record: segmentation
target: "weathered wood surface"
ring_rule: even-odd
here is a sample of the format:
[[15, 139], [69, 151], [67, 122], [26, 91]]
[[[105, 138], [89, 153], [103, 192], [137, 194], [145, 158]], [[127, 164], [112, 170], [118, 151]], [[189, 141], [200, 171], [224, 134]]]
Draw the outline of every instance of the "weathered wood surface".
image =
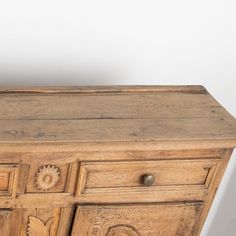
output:
[[[211, 96], [207, 94], [193, 94], [185, 93], [181, 94], [168, 92], [168, 93], [157, 93], [139, 94], [120, 94], [110, 93], [99, 95], [101, 94], [58, 94], [49, 95], [47, 94], [42, 95], [22, 94], [0, 94], [0, 102], [1, 110], [0, 119], [15, 120], [21, 119], [30, 120], [68, 120], [91, 119], [133, 119], [184, 118], [209, 117], [217, 117], [228, 116], [224, 109], [217, 104]], [[182, 112], [185, 108], [185, 113]]]
[[59, 142], [63, 143], [67, 142], [71, 143], [82, 142], [117, 142], [160, 141], [166, 142], [170, 141], [181, 144], [181, 140], [188, 141], [195, 141], [195, 144], [203, 145], [203, 140], [209, 140], [217, 145], [218, 140], [224, 141], [225, 145], [229, 147], [235, 146], [236, 142], [236, 120], [220, 106], [211, 95], [208, 94], [204, 88], [199, 86], [168, 87], [134, 87], [104, 87], [59, 88], [55, 89], [49, 88], [21, 89], [2, 89], [0, 96], [0, 105], [1, 109], [0, 118], [0, 143], [33, 142]]

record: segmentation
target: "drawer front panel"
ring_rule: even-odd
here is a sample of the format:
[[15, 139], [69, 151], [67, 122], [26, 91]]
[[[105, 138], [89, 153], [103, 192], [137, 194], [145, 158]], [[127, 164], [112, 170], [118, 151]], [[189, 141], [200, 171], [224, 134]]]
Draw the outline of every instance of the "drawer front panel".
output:
[[18, 173], [19, 167], [16, 165], [6, 165], [2, 164], [1, 166], [0, 164], [0, 196], [15, 196], [17, 188], [17, 183]]
[[170, 193], [175, 191], [184, 193], [185, 198], [187, 192], [192, 189], [191, 193], [194, 194], [194, 190], [200, 193], [206, 193], [211, 181], [219, 159], [199, 159], [197, 160], [170, 160], [148, 161], [118, 162], [85, 162], [81, 164], [79, 185], [77, 195], [82, 197], [91, 196], [94, 200], [96, 195], [115, 195], [119, 194], [121, 196], [132, 194], [150, 194], [154, 197], [153, 192], [166, 192]]
[[176, 235], [187, 236], [194, 235], [196, 221], [201, 211], [202, 207], [202, 203], [190, 203], [188, 204], [158, 204], [136, 205], [102, 206], [82, 206], [77, 208], [77, 210], [72, 231], [72, 236], [85, 236], [83, 235], [92, 236], [104, 236], [121, 235], [144, 236], [171, 236]]

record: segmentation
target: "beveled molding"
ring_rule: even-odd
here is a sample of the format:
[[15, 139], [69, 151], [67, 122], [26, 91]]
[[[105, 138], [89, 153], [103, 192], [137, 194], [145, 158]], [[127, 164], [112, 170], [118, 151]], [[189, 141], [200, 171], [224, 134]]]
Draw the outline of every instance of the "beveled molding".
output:
[[4, 164], [0, 164], [0, 196], [9, 196], [14, 197], [16, 196], [17, 188], [17, 184], [19, 168], [19, 165]]

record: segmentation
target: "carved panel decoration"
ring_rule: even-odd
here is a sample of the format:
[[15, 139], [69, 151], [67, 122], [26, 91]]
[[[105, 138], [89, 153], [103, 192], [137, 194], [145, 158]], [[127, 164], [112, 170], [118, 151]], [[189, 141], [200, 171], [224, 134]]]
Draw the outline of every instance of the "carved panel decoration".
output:
[[82, 206], [78, 206], [77, 209], [74, 220], [71, 236], [86, 236], [84, 235], [93, 236], [151, 236], [196, 235], [191, 233], [194, 228], [195, 220], [200, 214], [203, 206], [202, 202], [196, 202], [192, 203], [174, 203], [134, 204], [106, 205], [94, 206], [90, 205]]
[[52, 235], [51, 232], [51, 230], [54, 219], [53, 217], [47, 220], [47, 221], [45, 224], [42, 220], [38, 218], [33, 216], [29, 216], [28, 219], [27, 232], [27, 236], [48, 236]]
[[60, 178], [60, 170], [57, 166], [53, 165], [44, 165], [39, 168], [37, 174], [36, 172], [35, 180], [35, 184], [38, 190], [45, 191], [47, 191], [53, 189], [57, 184]]
[[107, 236], [117, 236], [115, 235], [124, 236], [141, 236], [137, 230], [133, 227], [129, 225], [116, 225], [111, 227], [110, 227], [106, 235]]

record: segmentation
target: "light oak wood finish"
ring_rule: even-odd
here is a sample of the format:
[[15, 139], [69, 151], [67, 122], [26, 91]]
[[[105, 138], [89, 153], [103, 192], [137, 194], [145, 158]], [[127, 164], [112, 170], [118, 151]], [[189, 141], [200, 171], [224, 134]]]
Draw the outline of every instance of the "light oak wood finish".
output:
[[[169, 201], [174, 199], [180, 201], [193, 199], [194, 201], [197, 195], [200, 201], [206, 195], [219, 160], [215, 159], [200, 159], [196, 160], [178, 160], [140, 161], [118, 162], [95, 162], [81, 163], [77, 195], [82, 199], [90, 201], [100, 201], [102, 197], [106, 202], [114, 200], [120, 201], [129, 200], [130, 202], [137, 201], [137, 199], [141, 197], [147, 201]], [[154, 182], [146, 188], [143, 178], [145, 174], [150, 174], [155, 178]], [[189, 193], [194, 192], [193, 196]]]
[[98, 236], [111, 236], [115, 235], [130, 236], [136, 236], [145, 235], [154, 236], [177, 235], [182, 236], [194, 234], [195, 228], [195, 220], [201, 211], [202, 204], [197, 202], [192, 204], [162, 204], [140, 205], [109, 206], [82, 207], [78, 207], [76, 214], [72, 232], [72, 236], [81, 236], [85, 235]]
[[11, 211], [6, 209], [2, 209], [4, 210], [0, 210], [0, 236], [2, 236], [9, 235], [10, 231], [10, 227], [11, 223], [10, 221], [11, 217]]
[[15, 197], [16, 193], [17, 183], [19, 166], [17, 165], [7, 165], [3, 164], [2, 166], [0, 163], [0, 196], [11, 196]]
[[[69, 235], [88, 236], [195, 236], [199, 235], [233, 150], [236, 145], [236, 120], [201, 86], [104, 86], [102, 87], [56, 87], [0, 88], [0, 236], [65, 236]], [[145, 176], [149, 177], [149, 182], [145, 182]]]

